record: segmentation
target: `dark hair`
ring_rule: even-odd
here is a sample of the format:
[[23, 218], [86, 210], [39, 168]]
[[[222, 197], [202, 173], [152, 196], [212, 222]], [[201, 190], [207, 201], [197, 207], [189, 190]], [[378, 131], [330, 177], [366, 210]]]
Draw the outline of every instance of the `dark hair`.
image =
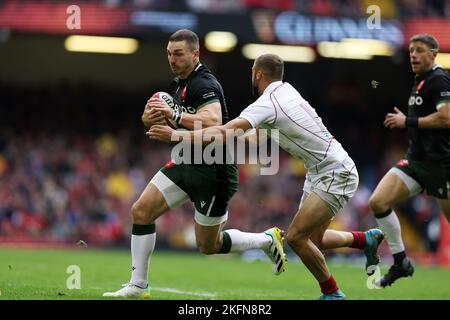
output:
[[255, 60], [255, 68], [259, 68], [263, 70], [264, 75], [268, 78], [272, 80], [282, 80], [284, 72], [284, 63], [282, 59], [278, 56], [273, 54], [264, 54], [260, 56]]
[[197, 35], [197, 34], [190, 30], [186, 29], [182, 29], [177, 31], [170, 36], [169, 41], [186, 41], [187, 44], [190, 50], [193, 51], [197, 49], [199, 49], [199, 39]]
[[411, 37], [410, 42], [410, 43], [418, 41], [425, 43], [430, 48], [432, 52], [437, 53], [439, 49], [439, 44], [435, 37], [434, 37], [431, 35], [424, 33], [422, 34], [417, 34]]

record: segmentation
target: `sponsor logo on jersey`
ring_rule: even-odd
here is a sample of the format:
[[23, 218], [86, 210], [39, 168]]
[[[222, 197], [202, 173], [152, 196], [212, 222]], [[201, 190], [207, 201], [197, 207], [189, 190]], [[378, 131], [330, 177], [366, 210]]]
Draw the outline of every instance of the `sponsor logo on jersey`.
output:
[[419, 106], [422, 105], [423, 101], [423, 98], [420, 96], [412, 96], [409, 98], [408, 105], [411, 106], [415, 105]]
[[397, 165], [401, 167], [404, 167], [409, 166], [409, 161], [406, 159], [402, 159], [398, 161]]
[[181, 106], [181, 108], [183, 112], [187, 112], [191, 114], [196, 114], [196, 109], [192, 107], [188, 106], [189, 107]]
[[204, 94], [203, 94], [202, 98], [204, 99], [213, 98], [211, 97], [216, 97], [216, 93], [214, 92], [209, 92]]
[[202, 208], [205, 206], [206, 202], [204, 201], [200, 201], [200, 204]]
[[442, 97], [450, 97], [450, 91], [444, 91], [446, 92], [441, 92], [440, 95]]
[[[163, 99], [169, 107], [170, 107], [174, 110], [181, 110], [182, 112], [186, 112], [191, 114], [195, 114], [196, 113], [196, 109], [192, 107], [189, 106], [187, 107], [177, 104], [174, 99], [170, 96], [166, 94], [162, 94], [164, 95], [161, 95], [161, 99]], [[186, 94], [186, 87], [184, 87], [182, 91], [181, 99], [182, 98], [183, 100], [183, 93], [185, 98]]]

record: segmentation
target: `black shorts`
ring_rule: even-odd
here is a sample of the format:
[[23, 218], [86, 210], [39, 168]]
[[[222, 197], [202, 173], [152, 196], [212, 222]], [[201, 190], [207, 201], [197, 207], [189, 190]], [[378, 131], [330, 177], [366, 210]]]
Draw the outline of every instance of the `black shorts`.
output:
[[233, 195], [238, 189], [238, 171], [236, 165], [206, 165], [176, 164], [172, 166], [165, 166], [160, 170], [164, 174], [184, 191], [186, 192], [193, 203], [197, 211], [201, 213], [212, 217], [216, 216], [220, 216], [224, 214], [228, 211], [229, 203]]
[[425, 161], [407, 160], [399, 160], [399, 162], [394, 166], [419, 183], [422, 188], [422, 192], [425, 191], [428, 195], [443, 199], [449, 199], [450, 191], [450, 169], [448, 166], [438, 162]]

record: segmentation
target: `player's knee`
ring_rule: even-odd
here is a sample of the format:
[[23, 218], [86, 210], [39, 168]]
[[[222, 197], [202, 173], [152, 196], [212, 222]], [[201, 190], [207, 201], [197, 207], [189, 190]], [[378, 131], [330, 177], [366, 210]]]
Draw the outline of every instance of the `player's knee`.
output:
[[286, 234], [286, 240], [289, 246], [294, 247], [300, 247], [304, 245], [308, 240], [308, 237], [303, 233], [299, 231], [292, 228], [288, 229], [288, 230]]
[[133, 223], [136, 224], [148, 224], [153, 222], [155, 221], [149, 221], [150, 219], [149, 215], [145, 207], [138, 201], [136, 201], [132, 206], [131, 211], [133, 219]]
[[381, 197], [376, 194], [374, 194], [370, 197], [369, 202], [369, 206], [374, 213], [378, 213], [387, 211], [391, 206], [391, 204], [387, 201]]

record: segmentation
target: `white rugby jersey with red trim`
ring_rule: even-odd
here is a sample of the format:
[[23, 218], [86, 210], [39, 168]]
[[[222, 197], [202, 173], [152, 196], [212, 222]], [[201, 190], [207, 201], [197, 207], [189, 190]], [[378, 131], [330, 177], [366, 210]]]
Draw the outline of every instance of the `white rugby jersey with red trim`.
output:
[[300, 94], [295, 88], [288, 83], [280, 81], [276, 81], [271, 83], [264, 91], [262, 95], [253, 103], [243, 110], [239, 117], [247, 120], [254, 128], [259, 127], [266, 129], [278, 129], [279, 133], [279, 144], [281, 148], [288, 152], [295, 158], [303, 160], [307, 170], [316, 173], [328, 169], [333, 168], [340, 164], [348, 155], [339, 142], [331, 135], [314, 109]]

